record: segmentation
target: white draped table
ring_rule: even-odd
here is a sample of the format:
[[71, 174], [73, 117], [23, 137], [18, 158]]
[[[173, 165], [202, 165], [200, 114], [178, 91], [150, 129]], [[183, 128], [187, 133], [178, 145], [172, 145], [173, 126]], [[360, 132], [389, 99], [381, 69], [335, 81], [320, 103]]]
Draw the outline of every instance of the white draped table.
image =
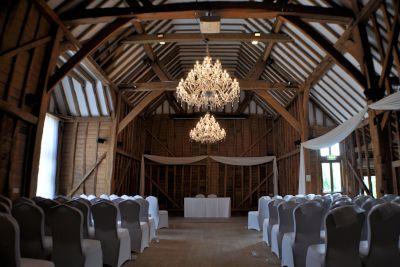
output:
[[221, 218], [229, 218], [231, 213], [231, 201], [229, 197], [227, 198], [184, 198], [184, 217], [201, 217], [205, 218], [209, 217], [214, 218], [218, 217]]

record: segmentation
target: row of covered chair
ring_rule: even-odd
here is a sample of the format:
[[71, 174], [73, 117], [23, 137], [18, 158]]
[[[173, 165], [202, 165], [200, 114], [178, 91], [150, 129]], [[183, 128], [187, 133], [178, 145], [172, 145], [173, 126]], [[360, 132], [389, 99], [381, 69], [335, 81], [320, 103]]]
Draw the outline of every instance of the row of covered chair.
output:
[[[148, 201], [142, 198], [134, 200], [128, 199], [118, 202], [118, 205], [108, 200], [102, 199], [93, 203], [84, 198], [70, 199], [60, 196], [53, 200], [36, 197], [32, 200], [25, 198], [18, 199], [13, 203], [7, 198], [0, 196], [0, 212], [12, 214], [14, 218], [18, 223], [18, 229], [21, 229], [20, 243], [20, 252], [23, 257], [42, 259], [51, 259], [59, 266], [101, 266], [105, 264], [112, 266], [121, 266], [123, 262], [130, 259], [131, 252], [143, 252], [144, 248], [148, 246], [150, 236], [148, 223]], [[117, 213], [120, 213], [120, 221], [117, 220]], [[141, 207], [147, 204], [147, 210]], [[46, 236], [44, 227], [46, 221]], [[70, 255], [75, 253], [79, 255]]]
[[308, 195], [264, 197], [260, 198], [258, 212], [249, 212], [248, 221], [248, 229], [263, 230], [263, 240], [270, 246], [272, 251], [281, 261], [282, 266], [296, 267], [305, 266], [363, 266], [400, 266], [399, 242], [400, 228], [395, 224], [400, 225], [400, 198], [393, 195], [388, 195], [379, 199], [374, 199], [369, 196], [358, 196], [353, 199], [340, 194], [330, 194], [324, 196]]

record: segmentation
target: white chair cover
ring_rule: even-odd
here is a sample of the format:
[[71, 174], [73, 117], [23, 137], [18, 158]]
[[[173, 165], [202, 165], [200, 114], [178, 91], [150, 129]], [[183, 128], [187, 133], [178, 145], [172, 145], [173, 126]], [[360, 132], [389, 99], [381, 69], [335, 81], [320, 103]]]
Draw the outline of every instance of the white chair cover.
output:
[[87, 198], [90, 202], [92, 199], [96, 199], [97, 197], [96, 196], [91, 194], [92, 195], [88, 195]]
[[259, 231], [260, 231], [259, 219], [259, 215], [260, 203], [262, 199], [262, 196], [258, 201], [258, 207], [257, 205], [258, 210], [256, 211], [249, 211], [248, 214], [248, 228], [249, 230], [252, 229]]
[[78, 197], [85, 199], [88, 199], [88, 196], [84, 194], [82, 194]]
[[121, 198], [125, 200], [129, 199], [129, 196], [125, 195], [122, 195]]
[[198, 194], [194, 197], [199, 198], [205, 198], [205, 195], [203, 194]]
[[386, 194], [380, 199], [382, 199], [387, 202], [389, 202], [395, 199], [397, 198], [395, 197], [399, 197], [397, 195], [393, 194]]
[[155, 229], [159, 229], [159, 219], [160, 221], [159, 215], [159, 211], [158, 200], [157, 198], [153, 196], [150, 196], [145, 199], [148, 201], [149, 205], [149, 213], [154, 220], [155, 225]]
[[8, 198], [2, 195], [0, 195], [0, 202], [5, 204], [6, 205], [11, 209], [12, 207], [12, 203], [11, 199]]
[[272, 199], [268, 196], [265, 196], [261, 198], [259, 202], [259, 207], [258, 222], [260, 230], [263, 228], [263, 224], [264, 220], [265, 219], [269, 217], [269, 213], [268, 204], [271, 200]]
[[104, 194], [103, 194], [98, 197], [101, 199], [110, 200], [110, 197], [108, 195]]
[[139, 216], [140, 222], [149, 224], [148, 225], [149, 232], [148, 234], [150, 243], [156, 236], [155, 231], [155, 226], [154, 219], [150, 218], [149, 220], [149, 202], [146, 200], [142, 198], [139, 198], [134, 201], [137, 201], [140, 205], [140, 212]]
[[158, 229], [164, 228], [168, 228], [169, 226], [169, 220], [168, 211], [166, 210], [159, 210], [159, 224]]
[[365, 267], [373, 267], [377, 266], [394, 267], [400, 266], [399, 242], [400, 230], [400, 205], [388, 202], [375, 206], [371, 210], [368, 219], [370, 227], [368, 233], [368, 241], [361, 242], [360, 248], [360, 252]]
[[119, 196], [114, 194], [113, 194], [109, 196], [109, 199], [112, 201], [119, 198]]
[[207, 198], [217, 198], [217, 195], [215, 194], [211, 194], [207, 195]]
[[56, 206], [60, 204], [56, 201], [49, 199], [44, 199], [36, 204], [43, 210], [45, 217], [45, 234], [46, 236], [50, 236], [52, 235], [51, 231], [50, 222], [49, 212], [50, 208], [51, 208]]
[[89, 231], [90, 211], [90, 207], [86, 202], [76, 199], [78, 200], [73, 200], [66, 203], [65, 204], [69, 206], [73, 207], [81, 211], [83, 220], [82, 229], [82, 234], [84, 239], [89, 239]]
[[356, 205], [348, 205], [330, 210], [326, 217], [325, 221], [326, 235], [325, 244], [312, 245], [308, 248], [306, 260], [306, 266], [309, 267], [335, 266], [346, 267], [360, 267], [362, 266], [359, 254], [359, 246], [361, 230], [364, 218], [364, 211]]
[[321, 243], [320, 234], [320, 222], [322, 218], [323, 210], [321, 203], [314, 201], [308, 201], [310, 202], [303, 203], [297, 206], [294, 210], [294, 233], [286, 233], [283, 238], [282, 245], [282, 265], [289, 267], [306, 267], [306, 256], [307, 250], [310, 245]]
[[9, 206], [4, 203], [0, 202], [0, 212], [4, 213], [11, 214], [11, 211]]
[[[371, 198], [369, 199], [368, 199], [363, 203], [362, 208], [365, 212], [366, 219], [367, 217], [368, 218], [370, 212], [373, 207], [377, 205], [385, 203], [386, 202], [382, 199], [375, 199]], [[368, 239], [369, 225], [369, 220], [367, 219], [364, 221], [362, 232], [361, 235], [361, 240], [366, 240]]]

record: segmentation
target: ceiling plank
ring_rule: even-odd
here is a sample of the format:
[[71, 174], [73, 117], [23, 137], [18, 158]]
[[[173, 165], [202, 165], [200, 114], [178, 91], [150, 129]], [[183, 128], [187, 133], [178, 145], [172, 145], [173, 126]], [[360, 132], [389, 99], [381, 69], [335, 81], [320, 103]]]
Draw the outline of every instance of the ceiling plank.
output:
[[[164, 81], [162, 82], [139, 83], [121, 84], [119, 85], [119, 89], [123, 91], [174, 91], [178, 85], [179, 81]], [[284, 90], [289, 89], [294, 90], [299, 88], [298, 84], [289, 84], [284, 82], [280, 82], [276, 83], [263, 80], [249, 81], [251, 80], [238, 80], [241, 89], [246, 91], [251, 90]]]
[[171, 42], [187, 43], [194, 42], [199, 42], [207, 39], [208, 42], [248, 42], [255, 41], [267, 43], [282, 42], [290, 42], [294, 41], [288, 35], [284, 34], [267, 34], [261, 33], [261, 36], [257, 37], [252, 33], [220, 33], [212, 34], [190, 33], [172, 33], [168, 34], [162, 34], [162, 36], [158, 37], [158, 34], [144, 34], [134, 35], [125, 40], [121, 41], [121, 44], [146, 44], [157, 43], [161, 41], [168, 43]]
[[287, 121], [296, 131], [300, 133], [301, 132], [300, 125], [299, 121], [284, 108], [275, 98], [265, 91], [256, 91], [256, 94], [267, 103]]
[[92, 52], [119, 29], [128, 22], [131, 20], [128, 18], [121, 18], [111, 23], [104, 28], [90, 40], [63, 65], [50, 77], [48, 87], [48, 91], [51, 91], [58, 82], [71, 70]]
[[354, 16], [352, 11], [344, 7], [329, 7], [307, 6], [293, 4], [289, 4], [279, 1], [276, 4], [270, 1], [258, 2], [238, 2], [223, 1], [219, 2], [201, 2], [179, 3], [140, 7], [116, 7], [104, 8], [82, 9], [78, 11], [66, 12], [61, 15], [62, 20], [69, 24], [101, 23], [110, 21], [122, 17], [145, 21], [154, 20], [179, 19], [184, 19], [197, 18], [206, 15], [211, 9], [214, 15], [223, 18], [243, 19], [250, 18], [270, 19], [279, 16], [289, 15], [292, 16], [298, 16], [308, 20], [323, 22], [341, 23], [348, 24]]
[[296, 17], [288, 16], [283, 16], [282, 19], [287, 22], [290, 23], [296, 27], [306, 36], [327, 53], [334, 60], [336, 64], [340, 66], [364, 88], [366, 84], [366, 80], [364, 75], [343, 55], [341, 51], [338, 50], [323, 36], [309, 24]]
[[19, 47], [6, 51], [0, 53], [0, 61], [1, 61], [8, 57], [12, 57], [24, 51], [26, 51], [39, 46], [45, 44], [50, 41], [51, 41], [52, 37], [51, 36], [48, 36], [41, 38], [24, 44]]
[[153, 100], [160, 96], [163, 92], [164, 91], [154, 91], [150, 93], [141, 101], [129, 112], [127, 116], [125, 116], [119, 124], [118, 127], [118, 132], [116, 133], [120, 134], [125, 127], [132, 121], [136, 118], [136, 116], [140, 114]]

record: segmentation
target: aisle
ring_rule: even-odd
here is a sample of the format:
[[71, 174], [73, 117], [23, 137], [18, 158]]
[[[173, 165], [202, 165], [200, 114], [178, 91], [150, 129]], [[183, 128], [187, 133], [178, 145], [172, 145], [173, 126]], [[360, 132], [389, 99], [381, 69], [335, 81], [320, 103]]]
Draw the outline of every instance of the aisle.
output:
[[279, 265], [277, 258], [271, 254], [270, 250], [261, 239], [262, 233], [252, 230], [246, 230], [247, 218], [243, 217], [237, 217], [226, 219], [198, 219], [170, 218], [170, 228], [166, 229], [162, 229], [158, 231], [159, 243], [153, 241], [150, 247], [145, 250], [144, 253], [138, 255], [136, 260], [125, 264], [124, 267], [143, 266], [199, 266], [204, 267], [213, 266], [249, 266], [278, 267]]

